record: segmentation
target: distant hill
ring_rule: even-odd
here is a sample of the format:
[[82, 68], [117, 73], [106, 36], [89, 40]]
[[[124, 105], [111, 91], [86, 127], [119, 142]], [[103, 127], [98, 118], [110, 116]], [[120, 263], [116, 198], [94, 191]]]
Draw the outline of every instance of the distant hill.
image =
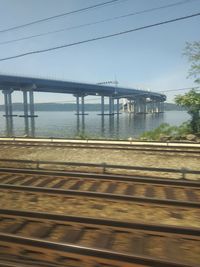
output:
[[184, 110], [186, 109], [184, 108], [179, 106], [173, 103], [164, 103], [164, 109], [170, 111], [177, 110], [181, 110], [179, 111]]
[[[70, 103], [35, 103], [35, 111], [76, 111], [76, 104]], [[101, 104], [87, 104], [86, 102], [85, 106], [85, 110], [88, 111], [100, 111], [101, 109]], [[165, 103], [165, 110], [185, 110], [175, 104], [171, 103]], [[16, 111], [23, 111], [23, 104], [21, 103], [13, 103], [13, 110]], [[4, 111], [4, 105], [0, 105], [0, 111]], [[109, 107], [108, 104], [105, 104], [105, 110], [108, 110]]]

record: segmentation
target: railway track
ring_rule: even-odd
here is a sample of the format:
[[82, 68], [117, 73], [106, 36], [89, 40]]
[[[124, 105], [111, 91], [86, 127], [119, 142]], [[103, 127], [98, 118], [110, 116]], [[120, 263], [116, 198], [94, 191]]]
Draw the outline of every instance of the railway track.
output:
[[200, 206], [200, 182], [180, 180], [137, 177], [114, 175], [82, 174], [74, 173], [40, 171], [34, 170], [4, 169], [0, 169], [0, 189], [10, 189], [29, 192], [49, 193], [51, 194], [81, 196], [94, 197], [115, 200], [121, 200], [145, 203], [153, 203], [161, 205], [168, 205], [199, 208]]
[[55, 141], [57, 142], [45, 141], [17, 141], [19, 140], [13, 141], [6, 141], [0, 140], [0, 149], [17, 148], [15, 149], [24, 148], [29, 148], [27, 149], [35, 148], [39, 149], [45, 147], [45, 149], [51, 148], [60, 149], [74, 148], [97, 149], [104, 149], [129, 150], [145, 152], [150, 153], [154, 153], [156, 152], [161, 153], [165, 152], [166, 153], [191, 154], [196, 156], [200, 156], [200, 146], [196, 145], [183, 144], [179, 145], [179, 144], [162, 145], [154, 143], [155, 144], [147, 143], [149, 144], [125, 143], [121, 144], [116, 142], [111, 143], [101, 142], [77, 142], [79, 141], [73, 142], [74, 141], [67, 142], [63, 142]]
[[[31, 212], [27, 212], [15, 210], [8, 210], [0, 209], [0, 260], [12, 264], [21, 264], [29, 262], [30, 266], [68, 266], [107, 267], [158, 266], [162, 267], [189, 266], [197, 267], [200, 260], [200, 229], [164, 226], [149, 224], [141, 224], [107, 220], [58, 215], [45, 213]], [[22, 265], [13, 265], [16, 266], [24, 266]]]
[[[40, 170], [0, 168], [0, 197], [2, 201], [0, 213], [0, 266], [14, 267], [23, 266], [63, 267], [67, 266], [74, 267], [78, 266], [97, 267], [172, 266], [199, 266], [200, 258], [200, 232], [198, 218], [198, 212], [200, 205], [200, 182], [188, 180], [178, 180], [139, 176], [117, 175], [86, 173], [64, 172]], [[70, 148], [113, 149], [124, 149], [143, 151], [150, 153], [156, 151], [160, 153], [164, 151], [171, 153], [178, 151], [179, 155], [186, 155], [187, 151], [190, 156], [199, 156], [199, 148], [165, 148], [157, 146], [147, 146], [144, 151], [140, 146], [101, 144], [70, 144], [42, 142], [15, 142], [7, 144], [0, 141], [0, 149], [15, 149], [26, 148], [31, 150], [35, 147], [44, 149], [53, 148], [57, 149]], [[39, 162], [40, 166], [52, 163], [46, 162]], [[171, 169], [172, 173], [176, 173], [181, 170]], [[184, 169], [181, 177], [185, 178]], [[55, 214], [47, 214], [42, 212], [51, 212]], [[151, 223], [162, 223], [156, 226]], [[77, 163], [69, 163], [77, 167]], [[122, 221], [112, 221], [118, 218]], [[78, 215], [87, 217], [74, 217]], [[161, 172], [168, 169], [160, 169]], [[75, 216], [64, 216], [70, 214]], [[189, 228], [191, 225], [196, 228]], [[148, 224], [143, 224], [144, 220]]]

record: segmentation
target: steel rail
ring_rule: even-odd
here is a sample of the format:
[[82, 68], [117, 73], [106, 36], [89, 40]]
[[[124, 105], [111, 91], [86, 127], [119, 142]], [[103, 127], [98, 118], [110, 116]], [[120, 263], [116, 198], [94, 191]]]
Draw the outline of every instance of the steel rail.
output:
[[1, 162], [19, 163], [30, 164], [35, 164], [38, 168], [43, 164], [60, 165], [65, 166], [86, 167], [90, 167], [103, 168], [103, 172], [105, 172], [107, 168], [112, 169], [134, 170], [145, 171], [157, 172], [176, 173], [181, 173], [185, 178], [185, 174], [200, 174], [200, 170], [192, 170], [184, 168], [180, 169], [166, 168], [146, 167], [137, 166], [119, 165], [110, 164], [102, 163], [101, 164], [97, 163], [91, 163], [77, 162], [51, 161], [39, 160], [41, 161], [27, 160], [5, 159], [1, 158], [0, 161]]
[[103, 140], [105, 141], [85, 140], [71, 140], [61, 141], [49, 139], [48, 141], [40, 139], [39, 141], [33, 140], [33, 139], [29, 141], [27, 140], [1, 140], [1, 137], [0, 139], [0, 145], [27, 145], [29, 146], [34, 145], [38, 146], [38, 145], [42, 146], [47, 145], [53, 146], [54, 145], [59, 147], [64, 146], [62, 147], [69, 146], [84, 145], [91, 146], [89, 145], [93, 146], [114, 147], [120, 147], [124, 148], [128, 147], [137, 148], [150, 148], [154, 147], [154, 148], [183, 149], [190, 149], [199, 150], [200, 148], [200, 144], [196, 143], [170, 143], [168, 142], [164, 143], [154, 141], [150, 142], [145, 142], [119, 141], [109, 141]]
[[[159, 198], [154, 193], [156, 190], [157, 186], [162, 188], [164, 194], [167, 194], [166, 197], [162, 197], [163, 203], [169, 203], [174, 205], [180, 203], [187, 206], [190, 205], [198, 207], [198, 198], [193, 190], [195, 191], [200, 188], [200, 183], [191, 181], [179, 180], [172, 180], [153, 178], [142, 178], [128, 177], [128, 180], [122, 176], [114, 175], [116, 176], [108, 175], [83, 174], [61, 172], [35, 171], [31, 170], [7, 169], [0, 168], [0, 183], [4, 189], [8, 185], [9, 188], [17, 183], [16, 188], [20, 188], [23, 190], [24, 187], [35, 188], [40, 188], [58, 190], [58, 194], [65, 194], [93, 196], [107, 198], [111, 197], [115, 199], [131, 201], [136, 201], [149, 202], [153, 203], [158, 201], [161, 202]], [[136, 186], [145, 186], [150, 185], [139, 195], [135, 196], [134, 192], [132, 188]], [[178, 197], [176, 197], [176, 191], [171, 190], [176, 190], [176, 188], [183, 190], [185, 192], [187, 197], [182, 200]], [[101, 189], [102, 182], [108, 182], [107, 187], [102, 193]], [[88, 181], [92, 182], [89, 188], [82, 190], [81, 187], [88, 183]], [[119, 193], [118, 189], [122, 182], [125, 187], [123, 191]], [[54, 179], [58, 179], [55, 184], [59, 186], [49, 185]], [[67, 185], [68, 179], [74, 183]], [[95, 188], [91, 187], [98, 182]], [[29, 174], [29, 176], [24, 176], [24, 174]], [[151, 188], [153, 191], [151, 194]], [[89, 195], [86, 193], [89, 192]]]
[[[3, 267], [24, 267], [22, 265], [20, 266], [19, 264], [15, 263], [10, 263], [0, 262], [0, 266]], [[1, 261], [2, 261], [1, 257], [0, 260]]]
[[89, 217], [84, 217], [68, 215], [55, 214], [51, 213], [44, 212], [26, 211], [10, 209], [0, 209], [0, 215], [5, 215], [30, 218], [31, 219], [40, 219], [53, 221], [60, 222], [71, 222], [85, 224], [104, 226], [106, 226], [118, 228], [133, 229], [149, 231], [156, 232], [168, 233], [184, 235], [193, 236], [197, 237], [200, 236], [200, 228], [192, 227], [172, 226], [168, 225], [156, 224], [152, 224], [148, 223], [148, 224], [143, 223], [131, 222], [116, 220], [105, 219]]
[[[33, 259], [32, 261], [27, 259], [23, 259], [22, 255], [19, 260], [15, 259], [14, 260], [11, 256], [9, 259], [5, 258], [0, 258], [0, 267], [66, 267], [66, 265], [55, 263], [55, 264], [48, 262], [46, 263], [36, 260]], [[92, 266], [95, 267], [97, 266]], [[114, 267], [116, 266], [111, 266]], [[101, 267], [100, 265], [99, 267]], [[116, 267], [118, 267], [117, 265]]]
[[0, 241], [15, 243], [22, 245], [35, 247], [43, 249], [47, 249], [66, 253], [70, 253], [78, 255], [83, 255], [91, 257], [108, 259], [109, 260], [113, 260], [126, 263], [138, 264], [146, 266], [163, 267], [198, 267], [197, 265], [191, 264], [187, 264], [176, 262], [165, 260], [158, 259], [145, 256], [146, 257], [132, 254], [118, 253], [113, 251], [102, 249], [98, 249], [85, 247], [71, 244], [66, 244], [62, 243], [45, 241], [40, 239], [32, 238], [27, 238], [10, 234], [0, 233]]
[[181, 186], [188, 188], [188, 187], [192, 187], [199, 188], [200, 186], [200, 181], [189, 180], [183, 179], [161, 178], [143, 175], [143, 176], [136, 175], [130, 176], [130, 175], [108, 174], [89, 173], [81, 172], [62, 171], [52, 170], [45, 170], [31, 169], [7, 168], [1, 168], [0, 166], [0, 172], [6, 173], [17, 174], [29, 174], [33, 175], [54, 176], [62, 177], [69, 178], [67, 177], [74, 178], [80, 178], [95, 179], [109, 181], [133, 182], [145, 183], [150, 184], [164, 185]]
[[162, 142], [164, 141], [149, 141], [133, 140], [105, 139], [78, 139], [70, 138], [66, 139], [62, 138], [56, 138], [52, 137], [44, 138], [41, 137], [37, 138], [25, 137], [27, 138], [21, 137], [2, 137], [4, 136], [0, 137], [0, 142], [25, 142], [52, 143], [58, 143], [63, 144], [67, 143], [84, 144], [103, 144], [108, 145], [106, 144], [117, 145], [126, 145], [149, 146], [172, 147], [180, 147], [178, 148], [185, 147], [190, 147], [199, 148], [200, 144], [199, 143], [185, 140], [179, 141], [171, 141], [173, 140]]
[[0, 256], [0, 267], [61, 267], [61, 265], [53, 264], [48, 263], [48, 264], [43, 263], [33, 260], [31, 263], [30, 259], [27, 263], [24, 259], [24, 262], [22, 259], [17, 261], [13, 259], [9, 258], [10, 259], [1, 258]]
[[11, 145], [9, 146], [30, 147], [43, 147], [45, 146], [57, 148], [76, 148], [97, 149], [105, 149], [114, 150], [112, 149], [120, 150], [124, 150], [145, 151], [145, 152], [174, 153], [196, 154], [198, 155], [200, 152], [200, 147], [192, 147], [192, 151], [190, 147], [185, 146], [174, 146], [172, 147], [168, 146], [164, 146], [156, 145], [158, 146], [147, 144], [149, 145], [143, 145], [117, 144], [113, 144], [85, 143], [71, 143], [73, 142], [68, 143], [48, 142], [41, 142], [31, 141], [31, 145], [30, 142], [24, 142], [26, 141], [21, 142], [15, 141], [14, 143], [10, 142], [3, 142], [5, 143], [0, 142], [0, 146], [4, 146]]
[[[152, 236], [152, 234], [159, 237], [163, 232], [166, 237], [166, 233], [168, 233], [169, 237], [176, 238], [181, 241], [184, 237], [185, 240], [199, 240], [200, 229], [158, 225], [149, 225], [133, 223], [127, 223], [116, 221], [92, 218], [74, 217], [75, 216], [56, 215], [47, 213], [29, 212], [14, 210], [0, 210], [0, 214], [7, 216], [16, 217], [16, 219], [20, 217], [23, 219], [22, 223], [27, 219], [32, 222], [36, 221], [48, 225], [48, 221], [59, 225], [63, 222], [68, 226], [69, 222], [76, 223], [81, 223], [85, 227], [91, 226], [97, 228], [101, 225], [112, 228], [117, 234], [120, 231], [127, 231], [135, 229], [140, 230], [148, 235]], [[87, 247], [72, 242], [71, 244], [60, 241], [53, 242], [48, 237], [42, 240], [36, 237], [30, 238], [28, 236], [19, 234], [14, 230], [15, 233], [0, 233], [0, 241], [5, 242], [9, 242], [13, 245], [17, 244], [26, 246], [29, 251], [31, 246], [43, 249], [49, 249], [55, 251], [63, 252], [102, 258], [107, 259], [140, 264], [150, 264], [150, 266], [197, 266], [194, 264], [185, 264], [170, 260], [157, 257], [157, 258], [152, 257], [145, 253], [141, 255], [124, 252], [123, 254], [112, 249], [99, 248]], [[36, 219], [42, 219], [42, 221], [38, 220]], [[174, 234], [174, 236], [170, 235]]]
[[112, 200], [117, 201], [124, 201], [140, 203], [148, 203], [157, 205], [168, 206], [175, 206], [191, 208], [200, 208], [200, 202], [184, 201], [175, 200], [167, 199], [161, 199], [145, 197], [137, 197], [125, 195], [120, 195], [107, 193], [103, 193], [87, 191], [80, 191], [72, 190], [68, 189], [68, 190], [63, 189], [51, 188], [42, 187], [24, 186], [5, 184], [0, 184], [0, 190], [9, 190], [27, 192], [41, 193], [45, 194], [58, 195], [70, 196], [68, 195], [77, 196], [82, 196], [94, 198], [99, 198]]

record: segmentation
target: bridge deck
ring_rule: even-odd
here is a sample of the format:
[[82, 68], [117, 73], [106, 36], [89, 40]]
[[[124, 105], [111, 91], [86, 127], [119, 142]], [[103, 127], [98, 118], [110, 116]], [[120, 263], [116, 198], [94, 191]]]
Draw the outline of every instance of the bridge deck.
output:
[[32, 87], [34, 92], [48, 92], [57, 93], [76, 94], [95, 95], [114, 96], [117, 98], [121, 98], [123, 97], [128, 98], [132, 98], [140, 96], [160, 99], [160, 101], [166, 101], [166, 96], [162, 94], [157, 93], [144, 90], [132, 89], [127, 88], [119, 87], [104, 85], [92, 84], [76, 82], [57, 80], [45, 79], [41, 78], [25, 77], [16, 76], [0, 75], [0, 90], [13, 88], [11, 89], [16, 90], [22, 90], [23, 88]]

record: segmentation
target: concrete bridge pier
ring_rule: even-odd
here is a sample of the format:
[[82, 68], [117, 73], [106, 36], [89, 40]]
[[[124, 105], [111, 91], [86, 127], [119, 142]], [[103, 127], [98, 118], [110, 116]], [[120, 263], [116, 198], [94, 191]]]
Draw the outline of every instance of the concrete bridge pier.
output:
[[160, 101], [157, 101], [157, 113], [160, 113], [161, 108]]
[[156, 102], [156, 113], [161, 113], [161, 103], [158, 99]]
[[103, 114], [101, 117], [101, 136], [104, 137], [105, 131], [105, 118]]
[[152, 101], [152, 113], [155, 114], [157, 109], [156, 100], [154, 98]]
[[103, 94], [101, 97], [101, 112], [102, 118], [104, 116], [105, 112], [104, 98]]
[[116, 131], [116, 137], [119, 138], [120, 128], [119, 126], [120, 122], [120, 118], [119, 120], [120, 116], [119, 115], [121, 114], [120, 111], [119, 98], [117, 98], [117, 107], [116, 112], [117, 116], [116, 117], [116, 129], [115, 127]]
[[131, 113], [133, 110], [133, 104], [131, 99], [127, 99], [126, 105], [126, 109], [128, 113]]
[[127, 102], [125, 98], [123, 98], [122, 101], [122, 111], [125, 112], [127, 108]]
[[79, 117], [80, 113], [80, 109], [79, 96], [78, 95], [74, 96], [76, 97], [76, 115], [78, 115]]
[[[34, 103], [34, 98], [33, 89], [31, 88], [22, 88], [23, 96], [23, 105], [24, 115], [20, 115], [20, 117], [24, 117], [25, 133], [26, 136], [29, 136], [34, 137], [35, 135], [35, 117], [39, 117], [36, 115], [35, 116]], [[29, 117], [30, 119], [30, 124], [29, 121]]]
[[12, 104], [12, 96], [11, 95], [13, 91], [11, 89], [7, 95], [8, 99], [8, 106], [9, 116], [12, 120], [13, 113]]
[[85, 99], [84, 99], [86, 95], [84, 94], [78, 94], [73, 96], [77, 97], [76, 98], [76, 114], [74, 115], [89, 115], [85, 113]]
[[9, 135], [9, 137], [13, 135], [13, 116], [17, 116], [15, 115], [13, 115], [12, 102], [12, 94], [13, 90], [11, 89], [7, 90], [4, 90], [2, 91], [4, 95], [5, 114], [4, 115], [4, 116], [6, 120], [6, 133], [8, 137]]
[[77, 128], [76, 127], [77, 132], [76, 130], [77, 137], [79, 135], [80, 131], [80, 120], [79, 116], [76, 116], [77, 120], [76, 126]]
[[164, 113], [164, 101], [162, 101], [161, 103], [160, 101], [161, 107], [161, 111], [159, 112]]
[[148, 99], [144, 98], [143, 107], [144, 114], [147, 114], [147, 100]]
[[114, 100], [113, 96], [109, 96], [109, 115], [114, 115]]
[[135, 99], [134, 102], [134, 114], [136, 114], [140, 113], [140, 104], [139, 99]]
[[30, 90], [29, 93], [29, 98], [30, 114], [30, 118], [31, 122], [30, 120], [31, 128], [31, 133], [30, 133], [33, 138], [35, 135], [35, 116], [36, 118], [34, 107], [34, 97], [33, 90]]
[[158, 102], [157, 103], [157, 112], [159, 113], [163, 113], [164, 111], [164, 102], [160, 101]]
[[154, 100], [150, 99], [148, 105], [148, 113], [151, 113], [152, 115], [153, 111], [153, 101]]
[[[76, 114], [74, 115], [77, 115], [77, 135], [79, 136], [80, 134], [84, 134], [85, 128], [85, 115], [89, 115], [85, 113], [85, 96], [87, 95], [83, 94], [78, 94], [73, 96], [77, 97], [76, 98]], [[81, 119], [80, 117], [81, 115]]]
[[115, 114], [108, 114], [111, 115], [110, 117], [109, 115], [109, 131], [110, 137], [113, 137], [114, 133], [114, 116], [112, 116], [113, 115]]
[[24, 116], [25, 130], [25, 135], [28, 136], [29, 136], [29, 127], [28, 112], [28, 92], [27, 90], [23, 90], [23, 103], [24, 113], [23, 118]]
[[159, 113], [159, 104], [157, 103], [159, 103], [156, 99], [154, 104], [155, 108], [154, 110], [156, 111], [153, 113]]
[[117, 98], [116, 101], [117, 102], [116, 105], [116, 111], [117, 117], [119, 117], [120, 111], [120, 105], [119, 100], [121, 99]]
[[132, 100], [129, 100], [129, 112], [131, 113], [135, 113], [135, 107], [134, 100], [130, 99]]
[[151, 109], [151, 105], [149, 104], [151, 103], [149, 99], [148, 99], [146, 103], [146, 114], [150, 113]]
[[137, 113], [144, 114], [146, 113], [146, 99], [144, 98], [140, 98], [139, 101], [139, 112]]
[[152, 102], [152, 108], [153, 106], [152, 111], [152, 113], [156, 114], [161, 113], [165, 112], [164, 111], [164, 102], [158, 99], [153, 99]]
[[105, 132], [105, 116], [104, 118], [105, 112], [105, 99], [104, 95], [101, 95], [101, 109], [100, 114], [97, 115], [101, 115], [101, 136], [104, 136]]
[[81, 109], [82, 115], [81, 113], [82, 116], [85, 115], [85, 108], [84, 97], [82, 94], [81, 99]]
[[[123, 112], [134, 113], [135, 113], [135, 109], [136, 107], [135, 102], [136, 104], [135, 100], [131, 99], [123, 99], [122, 110]], [[119, 109], [120, 111], [120, 108]]]

